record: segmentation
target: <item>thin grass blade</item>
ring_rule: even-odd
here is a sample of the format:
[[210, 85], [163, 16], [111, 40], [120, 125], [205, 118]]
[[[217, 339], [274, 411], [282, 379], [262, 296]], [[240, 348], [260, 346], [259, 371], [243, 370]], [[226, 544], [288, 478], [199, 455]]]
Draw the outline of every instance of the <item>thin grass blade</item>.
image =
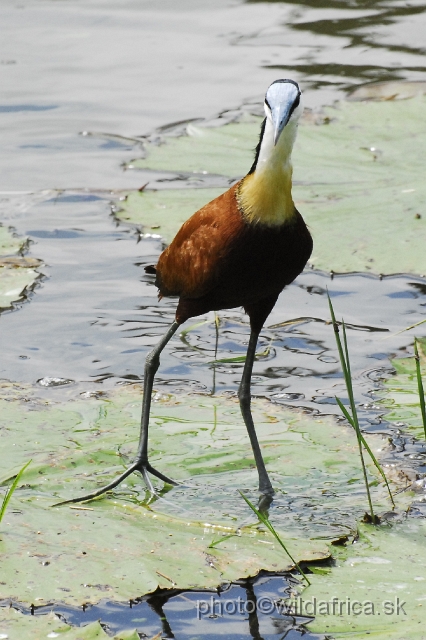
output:
[[423, 424], [425, 435], [426, 440], [426, 415], [425, 398], [422, 377], [421, 375], [420, 360], [417, 343], [417, 339], [415, 337], [414, 342], [414, 346], [415, 358], [417, 381], [419, 398]]
[[[216, 359], [209, 362], [209, 364], [222, 363], [241, 363], [246, 361], [246, 355], [243, 356], [237, 356], [229, 358]], [[260, 352], [256, 352], [255, 359], [267, 357], [269, 356], [271, 350], [272, 340], [269, 344], [264, 350]]]
[[210, 361], [209, 360], [209, 364], [224, 363], [240, 363], [245, 362], [246, 358], [245, 354], [244, 356], [239, 356], [228, 358], [217, 359]]
[[426, 319], [424, 319], [401, 330], [393, 334], [391, 334], [385, 337], [386, 338], [388, 338], [396, 336], [404, 332], [412, 329], [424, 323], [426, 323]]
[[[373, 463], [379, 472], [383, 479], [386, 485], [391, 502], [393, 507], [395, 507], [395, 503], [393, 497], [388, 481], [384, 472], [382, 468], [373, 453], [361, 431], [361, 439], [362, 443], [370, 457]], [[339, 398], [335, 397], [337, 403], [345, 417], [353, 428], [355, 429], [355, 425], [350, 415]]]
[[215, 349], [214, 356], [215, 362], [217, 359], [218, 348], [219, 338], [219, 330], [220, 320], [218, 315], [216, 311], [214, 311], [214, 315], [215, 333]]
[[189, 333], [195, 329], [206, 324], [210, 322], [209, 320], [203, 320], [192, 324], [188, 327], [180, 332], [181, 337], [184, 337]]
[[370, 491], [365, 463], [363, 454], [362, 441], [362, 436], [358, 420], [353, 391], [350, 364], [349, 353], [347, 341], [346, 330], [344, 321], [342, 321], [342, 329], [344, 348], [342, 346], [342, 342], [340, 338], [338, 325], [336, 320], [334, 311], [330, 296], [327, 290], [328, 303], [333, 324], [334, 332], [348, 395], [351, 408], [353, 424], [356, 432], [360, 458], [364, 479], [372, 523], [376, 522]]
[[347, 370], [346, 363], [342, 347], [339, 333], [339, 329], [334, 312], [333, 306], [328, 292], [327, 293], [329, 306], [336, 342], [338, 348], [339, 356], [345, 380], [346, 383], [347, 379], [347, 374], [348, 374]]
[[277, 533], [267, 517], [262, 514], [240, 490], [239, 492], [247, 504], [249, 506], [259, 519], [275, 538], [283, 549], [307, 583], [309, 585], [311, 584], [305, 573], [303, 571], [300, 566], [290, 553], [285, 545]]
[[364, 479], [370, 511], [372, 524], [376, 521], [370, 490], [363, 452], [362, 443], [363, 437], [359, 425], [355, 401], [354, 398], [351, 373], [348, 346], [345, 324], [342, 320], [342, 329], [344, 345], [344, 351], [346, 359], [346, 368], [347, 372], [346, 383], [348, 393], [351, 406], [352, 417], [355, 427], [358, 443], [359, 452]]
[[238, 536], [238, 534], [236, 533], [232, 533], [221, 537], [221, 538], [217, 540], [213, 540], [208, 546], [208, 548], [214, 548], [219, 544], [231, 538]]
[[21, 478], [27, 467], [28, 467], [32, 460], [30, 460], [23, 466], [16, 476], [11, 486], [7, 490], [2, 503], [0, 510], [0, 523], [5, 513], [9, 502]]
[[348, 347], [347, 341], [346, 328], [344, 321], [342, 319], [342, 329], [346, 361], [347, 371], [348, 374], [346, 382], [347, 389], [352, 412], [352, 416], [357, 434], [362, 437], [361, 431], [360, 431], [357, 413], [353, 390], [351, 370], [350, 363]]

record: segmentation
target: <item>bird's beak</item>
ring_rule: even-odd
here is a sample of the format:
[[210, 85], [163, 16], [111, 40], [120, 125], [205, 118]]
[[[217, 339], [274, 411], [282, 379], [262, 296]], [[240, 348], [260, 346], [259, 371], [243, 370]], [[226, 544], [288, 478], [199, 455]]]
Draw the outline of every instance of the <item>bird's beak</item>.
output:
[[293, 104], [292, 102], [290, 103], [284, 102], [286, 103], [281, 103], [275, 107], [273, 109], [271, 113], [274, 130], [274, 145], [275, 147], [283, 130], [287, 124], [290, 117]]

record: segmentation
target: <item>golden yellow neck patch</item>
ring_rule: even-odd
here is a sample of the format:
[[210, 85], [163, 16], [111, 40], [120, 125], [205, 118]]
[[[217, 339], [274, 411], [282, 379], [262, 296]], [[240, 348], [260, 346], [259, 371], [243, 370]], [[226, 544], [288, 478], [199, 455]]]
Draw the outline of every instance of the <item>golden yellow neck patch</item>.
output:
[[295, 209], [291, 193], [292, 181], [292, 168], [289, 163], [287, 166], [264, 167], [262, 171], [257, 170], [243, 179], [237, 193], [237, 198], [240, 209], [244, 217], [249, 224], [263, 224], [269, 226], [278, 226], [291, 221], [295, 216]]

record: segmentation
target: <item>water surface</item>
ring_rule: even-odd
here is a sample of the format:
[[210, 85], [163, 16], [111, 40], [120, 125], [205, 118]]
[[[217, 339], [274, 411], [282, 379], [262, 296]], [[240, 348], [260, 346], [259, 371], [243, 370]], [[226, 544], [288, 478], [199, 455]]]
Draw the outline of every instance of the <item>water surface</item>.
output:
[[[140, 187], [144, 176], [136, 171], [124, 171], [120, 165], [141, 153], [140, 141], [159, 127], [187, 119], [212, 118], [218, 113], [260, 104], [267, 85], [278, 77], [291, 77], [301, 83], [308, 107], [316, 108], [343, 97], [359, 84], [385, 80], [426, 80], [425, 45], [426, 3], [418, 0], [348, 0], [265, 2], [186, 0], [123, 0], [119, 3], [105, 0], [3, 0], [0, 9], [0, 78], [1, 82], [0, 121], [3, 142], [0, 152], [0, 221], [30, 239], [29, 255], [42, 259], [41, 277], [27, 301], [0, 315], [0, 377], [37, 384], [41, 394], [74, 394], [142, 379], [144, 356], [173, 319], [175, 300], [157, 301], [157, 291], [142, 266], [154, 262], [162, 249], [161, 239], [141, 238], [135, 230], [118, 225], [111, 213], [110, 200], [120, 196], [120, 190]], [[352, 274], [338, 276], [307, 270], [282, 294], [261, 335], [253, 378], [253, 393], [314, 413], [336, 413], [335, 395], [345, 395], [325, 295], [328, 286], [338, 316], [344, 316], [348, 326], [355, 390], [364, 428], [390, 433], [371, 394], [392, 371], [390, 358], [411, 351], [412, 334], [396, 332], [425, 318], [426, 279], [411, 275], [393, 275], [380, 279], [374, 275]], [[185, 335], [174, 337], [164, 354], [156, 385], [157, 389], [236, 393], [243, 365], [231, 359], [244, 354], [248, 338], [248, 321], [239, 309], [219, 313], [220, 327], [217, 349], [213, 315]], [[218, 631], [213, 620], [202, 621], [205, 626], [191, 627], [194, 595], [168, 594], [156, 609], [145, 601], [133, 611], [146, 619], [140, 630], [152, 635], [160, 631], [161, 606], [172, 628], [163, 628], [164, 637], [188, 637], [188, 631], [216, 638]], [[254, 620], [223, 620], [223, 633], [236, 638], [296, 638], [305, 633], [285, 621], [262, 617], [259, 628]], [[70, 622], [80, 624], [101, 617], [111, 632], [131, 625], [129, 616], [121, 625], [118, 605], [105, 603], [98, 611], [87, 612], [87, 618], [63, 610]], [[424, 455], [418, 443], [393, 433], [396, 444], [392, 460], [422, 469]], [[280, 596], [285, 586], [280, 577], [278, 581], [232, 587]], [[49, 387], [49, 378], [61, 379], [68, 384]]]

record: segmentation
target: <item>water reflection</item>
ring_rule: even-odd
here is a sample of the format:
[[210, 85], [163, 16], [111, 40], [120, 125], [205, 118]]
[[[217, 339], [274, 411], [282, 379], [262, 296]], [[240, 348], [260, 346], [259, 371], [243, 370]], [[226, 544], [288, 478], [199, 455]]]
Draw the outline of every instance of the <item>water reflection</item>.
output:
[[[126, 629], [136, 628], [141, 637], [156, 637], [167, 638], [215, 640], [219, 637], [231, 637], [237, 640], [296, 640], [302, 637], [306, 640], [325, 640], [324, 636], [310, 633], [304, 625], [310, 622], [312, 618], [289, 614], [281, 602], [298, 592], [298, 580], [290, 575], [270, 575], [262, 573], [258, 577], [239, 581], [233, 584], [222, 585], [217, 591], [199, 591], [159, 590], [153, 594], [125, 603], [119, 603], [103, 600], [96, 605], [86, 605], [80, 608], [55, 604], [28, 608], [16, 603], [11, 606], [28, 615], [45, 615], [52, 610], [69, 624], [79, 626], [98, 621], [109, 635], [117, 634]], [[0, 605], [8, 606], [10, 602], [2, 601]]]
[[379, 2], [372, 0], [340, 0], [321, 2], [310, 0], [278, 2], [274, 0], [245, 0], [249, 5], [261, 2], [295, 7], [281, 26], [256, 32], [252, 35], [242, 36], [234, 43], [239, 45], [263, 47], [262, 58], [286, 56], [283, 62], [270, 60], [263, 63], [264, 68], [285, 71], [291, 70], [301, 75], [311, 88], [329, 89], [333, 86], [344, 91], [351, 90], [356, 83], [388, 80], [424, 79], [426, 70], [424, 59], [425, 47], [423, 34], [426, 24], [426, 6], [424, 2], [410, 4], [386, 0]]

